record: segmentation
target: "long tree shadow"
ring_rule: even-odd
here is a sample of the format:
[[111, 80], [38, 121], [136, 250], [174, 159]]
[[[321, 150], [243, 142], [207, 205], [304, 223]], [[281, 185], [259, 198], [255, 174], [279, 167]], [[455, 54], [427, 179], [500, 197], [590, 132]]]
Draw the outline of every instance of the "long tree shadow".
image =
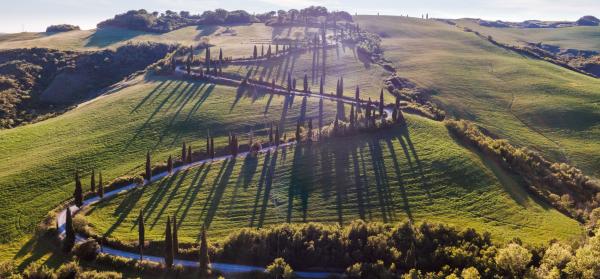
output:
[[262, 200], [261, 207], [259, 214], [257, 227], [262, 228], [264, 223], [267, 208], [270, 198], [273, 199], [273, 205], [278, 208], [279, 202], [271, 197], [271, 191], [273, 183], [273, 178], [276, 170], [277, 162], [277, 151], [275, 151], [272, 158], [269, 162], [268, 168], [266, 170], [264, 182], [265, 186], [264, 188], [264, 192], [262, 196]]
[[[193, 191], [192, 191], [183, 211], [180, 216], [181, 221], [182, 220], [186, 220], [187, 215], [192, 206], [196, 200], [198, 194], [202, 187], [207, 176], [211, 169], [212, 165], [213, 164], [208, 164], [208, 165], [204, 170], [195, 183], [194, 181], [190, 188], [193, 188]], [[182, 205], [185, 203], [183, 202], [180, 204]], [[179, 210], [176, 212], [179, 213]]]
[[[424, 190], [425, 190], [430, 202], [432, 198], [431, 196], [430, 187], [427, 179], [424, 172], [422, 163], [419, 158], [415, 148], [410, 137], [410, 135], [407, 129], [403, 128], [401, 136], [398, 138], [406, 155], [408, 152], [406, 149], [407, 145], [416, 163], [417, 168], [421, 181], [422, 186]], [[406, 144], [402, 139], [403, 137], [406, 141]], [[406, 157], [409, 158], [409, 156]]]
[[[258, 206], [262, 191], [265, 181], [268, 170], [269, 163], [271, 156], [271, 151], [269, 150], [264, 156], [261, 173], [259, 177], [257, 185], [257, 189], [252, 213], [249, 224], [249, 227], [254, 227], [254, 223], [257, 218], [256, 217], [258, 209]], [[277, 151], [275, 150], [274, 156], [276, 159], [277, 153]]]
[[119, 227], [130, 213], [142, 196], [144, 192], [144, 188], [138, 188], [131, 194], [126, 197], [113, 212], [113, 216], [117, 216], [116, 220], [103, 235], [108, 237]]
[[178, 174], [179, 178], [176, 184], [172, 187], [170, 187], [170, 193], [163, 205], [159, 211], [155, 216], [153, 221], [151, 225], [151, 228], [153, 228], [161, 217], [165, 210], [169, 205], [173, 199], [177, 194], [183, 182], [187, 176], [189, 172], [189, 169], [187, 169], [183, 171], [181, 175], [179, 175]]
[[309, 188], [313, 181], [313, 176], [311, 170], [313, 166], [307, 162], [312, 162], [309, 152], [310, 145], [296, 145], [294, 151], [293, 159], [291, 167], [290, 182], [288, 188], [288, 206], [286, 220], [289, 223], [292, 219], [292, 214], [294, 206], [294, 198], [297, 196], [300, 200], [302, 219], [305, 222], [307, 218]]
[[380, 144], [378, 139], [373, 139], [372, 142], [368, 142], [368, 147], [371, 157], [372, 169], [373, 169], [376, 186], [378, 200], [383, 220], [386, 223], [392, 220], [392, 210], [388, 207], [393, 206], [393, 201], [390, 197], [389, 188], [389, 183], [387, 180], [387, 173], [386, 173]]
[[148, 127], [150, 123], [158, 113], [174, 94], [178, 92], [183, 82], [180, 81], [173, 89], [161, 102], [147, 119], [136, 131], [133, 137], [127, 143], [125, 147], [125, 150], [129, 148], [133, 142], [135, 142], [142, 132], [143, 131]]
[[351, 147], [349, 146], [342, 150], [335, 148], [333, 153], [334, 159], [334, 172], [335, 182], [336, 204], [336, 208], [338, 220], [339, 225], [344, 223], [343, 214], [343, 210], [346, 199], [346, 188], [349, 184], [347, 180], [346, 180], [349, 174], [347, 173], [348, 163], [348, 152]]
[[392, 143], [390, 139], [386, 139], [386, 143], [390, 153], [394, 167], [395, 172], [398, 180], [400, 192], [401, 193], [404, 209], [410, 221], [413, 221], [413, 216], [410, 208], [410, 204], [408, 198], [405, 187], [405, 184], [402, 178], [402, 173], [400, 167], [395, 150]]
[[227, 216], [231, 216], [230, 215], [236, 203], [237, 195], [238, 197], [238, 192], [241, 188], [245, 191], [252, 180], [257, 168], [258, 161], [257, 157], [252, 156], [249, 154], [245, 156], [245, 157], [234, 187], [231, 195], [230, 202], [228, 207]]
[[144, 207], [144, 219], [148, 219], [153, 212], [156, 208], [162, 199], [166, 194], [168, 190], [177, 178], [178, 174], [176, 174], [160, 181], [160, 182], [157, 186], [157, 188], [152, 195]]
[[356, 149], [353, 149], [351, 154], [353, 170], [354, 178], [354, 184], [356, 188], [357, 202], [356, 206], [358, 213], [360, 219], [364, 220], [366, 219], [365, 208], [365, 198], [364, 193], [365, 189], [364, 184], [364, 177], [361, 175], [358, 155]]
[[215, 185], [212, 197], [207, 198], [206, 204], [210, 204], [206, 209], [200, 217], [204, 216], [204, 220], [203, 224], [205, 228], [209, 228], [216, 213], [232, 173], [236, 162], [236, 158], [228, 159], [225, 164], [225, 168], [218, 180], [217, 184]]
[[[166, 81], [167, 80], [162, 80], [159, 84], [142, 99], [134, 108], [130, 113], [136, 112], [140, 107], [142, 107], [156, 92], [158, 96], [159, 95], [167, 88], [169, 87], [169, 86], [172, 82], [172, 80]], [[157, 92], [161, 91], [158, 94]]]

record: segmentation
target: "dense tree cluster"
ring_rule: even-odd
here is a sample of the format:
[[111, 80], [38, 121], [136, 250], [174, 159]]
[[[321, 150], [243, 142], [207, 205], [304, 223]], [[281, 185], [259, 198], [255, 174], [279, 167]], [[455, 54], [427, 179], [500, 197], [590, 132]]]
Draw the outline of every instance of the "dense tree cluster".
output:
[[46, 33], [53, 33], [66, 32], [71, 31], [80, 30], [80, 27], [78, 26], [67, 24], [62, 24], [58, 25], [52, 25], [47, 27], [46, 29]]
[[503, 162], [512, 170], [517, 173], [527, 181], [530, 186], [530, 190], [544, 198], [561, 211], [581, 221], [593, 221], [593, 212], [599, 210], [600, 204], [600, 185], [585, 175], [578, 169], [565, 163], [555, 163], [547, 160], [537, 153], [525, 148], [518, 148], [513, 146], [505, 140], [494, 139], [483, 133], [476, 125], [464, 120], [458, 121], [446, 121], [446, 127], [460, 138], [473, 145], [485, 153], [495, 156]]
[[154, 12], [150, 13], [143, 9], [138, 10], [131, 10], [125, 13], [116, 15], [114, 18], [106, 20], [98, 24], [98, 28], [111, 27], [127, 28], [127, 29], [161, 33], [167, 32], [187, 26], [194, 25], [227, 24], [234, 24], [258, 22], [258, 19], [244, 10], [229, 11], [222, 9], [217, 9], [214, 11], [206, 11], [199, 15], [193, 15], [186, 11], [182, 11], [178, 13], [168, 10], [163, 13]]

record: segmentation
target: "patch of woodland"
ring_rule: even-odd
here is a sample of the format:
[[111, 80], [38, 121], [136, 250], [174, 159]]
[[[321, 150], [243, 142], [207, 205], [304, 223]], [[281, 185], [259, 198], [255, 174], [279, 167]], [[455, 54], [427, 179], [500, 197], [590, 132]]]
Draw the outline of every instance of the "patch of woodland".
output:
[[114, 50], [106, 50], [90, 52], [83, 52], [63, 51], [41, 48], [4, 50], [0, 52], [0, 128], [11, 128], [20, 125], [45, 119], [61, 113], [82, 101], [95, 97], [100, 94], [102, 89], [144, 69], [149, 65], [161, 59], [175, 47], [156, 43], [126, 44]]

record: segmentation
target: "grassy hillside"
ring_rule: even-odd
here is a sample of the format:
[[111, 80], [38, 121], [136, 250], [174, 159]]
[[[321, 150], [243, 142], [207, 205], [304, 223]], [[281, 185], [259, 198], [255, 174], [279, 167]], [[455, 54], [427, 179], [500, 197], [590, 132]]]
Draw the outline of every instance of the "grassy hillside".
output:
[[[328, 49], [323, 59], [322, 49], [316, 52], [312, 51], [301, 53], [296, 53], [283, 59], [279, 59], [251, 66], [242, 66], [234, 65], [224, 68], [224, 72], [236, 73], [243, 77], [247, 75], [248, 71], [252, 72], [251, 78], [271, 81], [275, 79], [277, 84], [287, 85], [287, 73], [291, 73], [293, 78], [297, 78], [297, 88], [301, 90], [304, 74], [308, 76], [310, 90], [314, 92], [319, 92], [320, 77], [324, 74], [322, 64], [324, 58], [326, 63], [325, 91], [332, 94], [335, 90], [337, 81], [340, 77], [344, 77], [344, 95], [354, 97], [356, 85], [360, 87], [362, 100], [370, 97], [374, 100], [378, 100], [384, 79], [389, 77], [390, 73], [386, 72], [383, 68], [359, 57], [356, 52], [354, 47], [340, 45], [337, 49]], [[387, 102], [393, 102], [392, 95], [386, 93]], [[252, 53], [250, 45], [247, 52]]]
[[315, 32], [314, 28], [284, 27], [272, 27], [259, 23], [248, 25], [218, 26], [211, 25], [203, 26], [190, 26], [162, 34], [144, 32], [119, 28], [107, 28], [56, 33], [26, 33], [6, 34], [0, 36], [0, 49], [41, 47], [65, 50], [94, 50], [106, 48], [115, 48], [129, 42], [144, 42], [148, 41], [166, 43], [180, 43], [184, 45], [196, 44], [201, 41], [205, 41], [223, 48], [226, 55], [235, 57], [248, 56], [252, 55], [252, 46], [255, 44], [268, 43], [274, 38], [282, 38], [303, 39], [305, 34]]
[[400, 76], [406, 77], [431, 90], [435, 101], [442, 104], [450, 115], [475, 121], [492, 132], [518, 145], [532, 147], [541, 151], [550, 158], [569, 161], [591, 175], [600, 176], [600, 108], [600, 80], [582, 75], [552, 64], [522, 56], [495, 46], [471, 33], [464, 32], [453, 26], [437, 21], [394, 17], [360, 16], [356, 18], [362, 27], [382, 35], [385, 56], [396, 64]]
[[547, 44], [556, 45], [562, 48], [571, 48], [575, 49], [600, 51], [600, 27], [596, 26], [582, 26], [563, 28], [497, 28], [481, 26], [472, 20], [464, 19], [459, 20], [454, 20], [461, 26], [468, 27], [485, 35], [491, 35], [497, 40], [501, 42], [517, 45], [527, 42], [537, 43], [540, 42]]
[[234, 228], [266, 226], [283, 222], [301, 222], [310, 221], [347, 223], [357, 218], [390, 222], [411, 219], [416, 221], [433, 220], [490, 231], [497, 238], [503, 240], [519, 237], [529, 242], [540, 243], [553, 238], [565, 239], [580, 234], [580, 228], [577, 223], [530, 197], [512, 176], [508, 176], [470, 151], [456, 143], [441, 123], [409, 115], [407, 132], [398, 128], [369, 135], [334, 139], [330, 141], [290, 148], [252, 158], [242, 158], [203, 165], [102, 203], [87, 211], [88, 219], [97, 231], [118, 238], [134, 241], [137, 237], [136, 219], [142, 209], [146, 213], [146, 238], [158, 240], [163, 238], [166, 217], [176, 215], [180, 220], [179, 241], [195, 242], [203, 224], [209, 228], [209, 235], [213, 240], [225, 236]]
[[[249, 92], [238, 91], [234, 88], [201, 83], [159, 78], [151, 78], [107, 96], [99, 98], [61, 116], [38, 123], [0, 132], [0, 240], [4, 242], [26, 232], [30, 232], [46, 213], [60, 202], [72, 195], [73, 183], [73, 171], [77, 168], [83, 171], [84, 177], [94, 168], [102, 170], [105, 181], [129, 173], [136, 173], [142, 170], [146, 151], [151, 150], [156, 161], [165, 161], [169, 153], [177, 156], [182, 141], [191, 142], [193, 147], [199, 150], [205, 146], [204, 138], [208, 129], [216, 136], [215, 143], [217, 147], [225, 146], [229, 131], [240, 133], [263, 129], [266, 122], [286, 120], [290, 131], [294, 130], [296, 120], [300, 112], [301, 101], [298, 97], [284, 116], [282, 109], [284, 98], [280, 96], [266, 96]], [[313, 98], [307, 101], [306, 115], [315, 115], [319, 105]], [[326, 102], [326, 118], [332, 119], [334, 103]], [[246, 138], [242, 137], [241, 141], [245, 144]], [[85, 184], [89, 184], [88, 179], [84, 179]], [[265, 134], [265, 130], [256, 132]]]

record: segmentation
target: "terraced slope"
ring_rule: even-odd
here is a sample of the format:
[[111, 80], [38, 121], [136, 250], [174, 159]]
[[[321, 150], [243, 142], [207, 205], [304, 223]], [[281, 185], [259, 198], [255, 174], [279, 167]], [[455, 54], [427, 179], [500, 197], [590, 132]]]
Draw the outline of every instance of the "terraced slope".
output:
[[[297, 118], [301, 112], [302, 100], [297, 98], [291, 107], [283, 113], [282, 106], [284, 98], [280, 96], [263, 95], [252, 92], [238, 91], [234, 88], [165, 78], [149, 78], [131, 86], [84, 104], [78, 108], [58, 117], [38, 123], [0, 132], [0, 240], [4, 242], [31, 231], [49, 210], [72, 195], [74, 169], [79, 168], [86, 177], [93, 167], [103, 172], [105, 182], [118, 176], [137, 173], [142, 170], [146, 151], [151, 150], [155, 161], [164, 161], [169, 154], [177, 155], [182, 142], [187, 140], [197, 151], [204, 147], [207, 130], [216, 137], [214, 145], [218, 148], [226, 145], [229, 132], [244, 133], [252, 129], [257, 130], [257, 136], [265, 136], [265, 124], [274, 121], [285, 121], [290, 132], [294, 130]], [[306, 115], [317, 115], [318, 103], [315, 99], [308, 99], [306, 107]], [[333, 119], [335, 103], [325, 101], [325, 117], [328, 122]], [[247, 137], [241, 137], [241, 143], [246, 143]], [[84, 179], [84, 186], [90, 180]]]
[[360, 16], [356, 18], [362, 27], [382, 35], [385, 56], [396, 64], [399, 74], [430, 90], [435, 101], [442, 104], [450, 115], [475, 121], [490, 131], [519, 145], [536, 148], [552, 159], [569, 161], [591, 175], [600, 177], [600, 80], [585, 76], [546, 62], [529, 58], [495, 46], [471, 33], [464, 32], [453, 26], [437, 21], [394, 17]]
[[566, 49], [570, 48], [574, 49], [600, 51], [600, 27], [588, 26], [582, 26], [563, 28], [497, 28], [481, 26], [472, 20], [464, 19], [459, 20], [455, 20], [459, 25], [468, 27], [485, 35], [491, 35], [497, 40], [501, 42], [517, 45], [526, 42], [536, 43], [541, 42], [547, 44], [556, 45]]
[[486, 162], [466, 148], [456, 143], [441, 123], [414, 116], [408, 116], [408, 130], [404, 131], [398, 128], [369, 135], [333, 139], [329, 141], [293, 147], [262, 155], [257, 158], [241, 158], [203, 165], [99, 204], [86, 213], [95, 230], [120, 239], [133, 241], [137, 239], [136, 217], [143, 208], [146, 220], [146, 238], [157, 240], [162, 239], [167, 216], [179, 216], [179, 241], [196, 242], [201, 225], [209, 227], [209, 236], [215, 240], [225, 236], [234, 228], [249, 227], [261, 227], [282, 222], [303, 222], [310, 221], [347, 223], [357, 218], [390, 222], [411, 219], [416, 221], [433, 220], [492, 232], [496, 239], [506, 240], [516, 237], [538, 244], [553, 238], [568, 238], [576, 236], [581, 232], [577, 223], [529, 196], [512, 176], [506, 175], [492, 163]]

